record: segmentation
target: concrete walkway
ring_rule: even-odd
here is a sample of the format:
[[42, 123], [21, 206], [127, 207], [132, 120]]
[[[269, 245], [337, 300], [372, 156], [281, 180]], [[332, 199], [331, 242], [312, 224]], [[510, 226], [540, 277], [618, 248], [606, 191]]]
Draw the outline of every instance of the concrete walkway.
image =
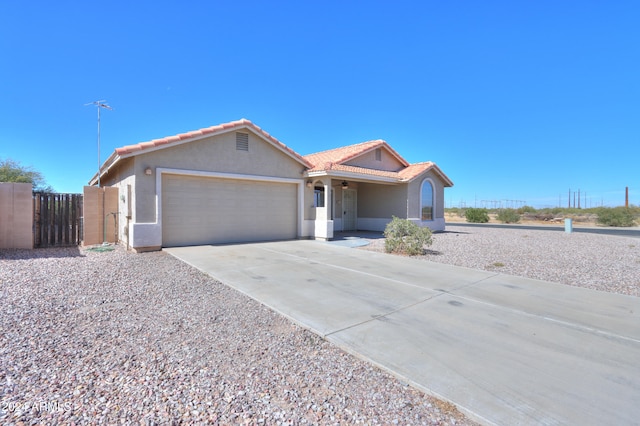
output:
[[440, 264], [313, 241], [293, 241], [220, 246], [204, 246], [164, 249], [169, 253], [272, 308], [348, 351], [381, 367], [427, 392], [450, 401], [481, 423], [506, 425], [523, 424], [629, 425], [640, 422], [640, 298], [606, 293], [535, 280]]

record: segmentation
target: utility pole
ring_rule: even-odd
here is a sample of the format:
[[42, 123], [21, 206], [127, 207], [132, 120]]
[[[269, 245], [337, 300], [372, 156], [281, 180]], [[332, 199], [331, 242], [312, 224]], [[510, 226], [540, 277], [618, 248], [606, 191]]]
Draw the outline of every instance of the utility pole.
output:
[[110, 110], [114, 109], [108, 105], [105, 100], [99, 100], [85, 104], [84, 106], [93, 105], [97, 106], [97, 140], [98, 172], [98, 187], [101, 187], [101, 176], [100, 170], [101, 166], [100, 151], [100, 112], [102, 108]]
[[581, 199], [580, 194], [580, 188], [578, 191], [578, 209], [582, 208], [581, 207], [580, 205], [581, 203], [580, 204]]
[[628, 208], [629, 206], [629, 199], [628, 194], [629, 188], [627, 187], [629, 186], [625, 187], [625, 207]]

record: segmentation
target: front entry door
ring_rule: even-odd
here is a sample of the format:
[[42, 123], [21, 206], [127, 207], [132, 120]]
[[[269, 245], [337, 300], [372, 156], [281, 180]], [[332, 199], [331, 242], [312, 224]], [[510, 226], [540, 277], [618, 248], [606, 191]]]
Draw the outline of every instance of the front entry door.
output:
[[345, 189], [342, 191], [343, 195], [343, 200], [342, 204], [343, 212], [342, 220], [343, 226], [343, 231], [353, 231], [357, 230], [357, 215], [356, 211], [357, 201], [357, 194], [355, 190], [349, 189]]

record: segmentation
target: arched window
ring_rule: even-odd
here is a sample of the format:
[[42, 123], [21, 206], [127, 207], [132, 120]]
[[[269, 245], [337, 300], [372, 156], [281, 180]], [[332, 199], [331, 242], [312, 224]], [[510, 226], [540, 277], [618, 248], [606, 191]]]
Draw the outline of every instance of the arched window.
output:
[[433, 219], [434, 198], [433, 189], [433, 185], [429, 180], [425, 180], [422, 184], [421, 195], [421, 221], [432, 221]]

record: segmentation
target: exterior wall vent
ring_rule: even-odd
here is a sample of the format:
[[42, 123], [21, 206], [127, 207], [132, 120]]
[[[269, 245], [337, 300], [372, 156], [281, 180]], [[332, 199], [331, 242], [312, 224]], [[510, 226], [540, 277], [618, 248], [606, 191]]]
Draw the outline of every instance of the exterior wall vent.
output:
[[249, 151], [248, 138], [248, 133], [241, 133], [237, 132], [236, 135], [236, 150], [241, 151]]
[[382, 150], [381, 148], [377, 148], [375, 151], [375, 160], [378, 161], [382, 161]]

